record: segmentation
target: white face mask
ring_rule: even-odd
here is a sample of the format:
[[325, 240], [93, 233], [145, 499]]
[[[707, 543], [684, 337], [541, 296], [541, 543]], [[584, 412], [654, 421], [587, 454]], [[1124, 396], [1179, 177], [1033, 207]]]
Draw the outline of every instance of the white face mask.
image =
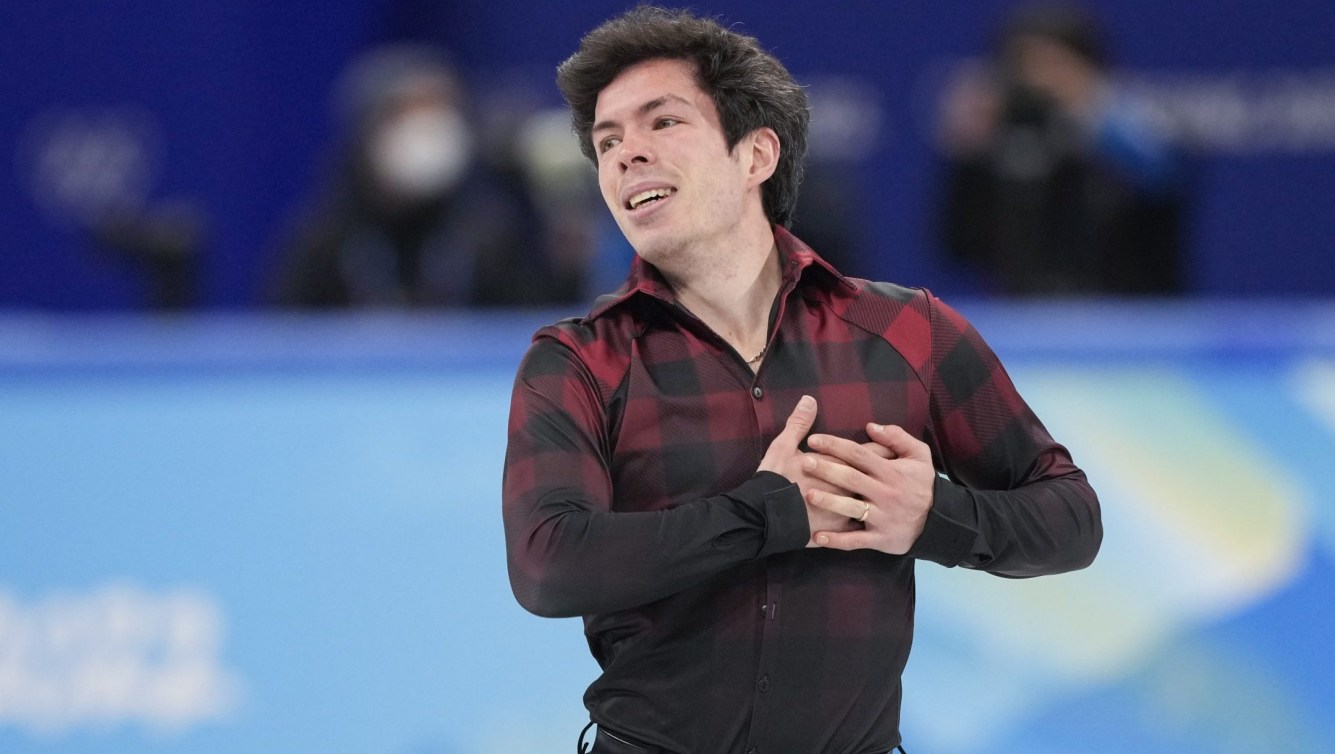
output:
[[381, 128], [370, 143], [370, 157], [376, 177], [385, 189], [402, 198], [424, 198], [451, 188], [462, 176], [467, 165], [471, 149], [471, 135], [461, 114], [453, 111], [433, 110], [408, 114]]

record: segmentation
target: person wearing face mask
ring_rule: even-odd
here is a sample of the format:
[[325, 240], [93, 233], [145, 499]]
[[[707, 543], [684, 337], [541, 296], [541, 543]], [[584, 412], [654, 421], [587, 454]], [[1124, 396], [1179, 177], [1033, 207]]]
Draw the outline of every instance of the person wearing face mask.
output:
[[485, 163], [467, 118], [462, 83], [436, 49], [420, 46], [396, 45], [371, 51], [352, 65], [335, 92], [346, 137], [333, 175], [314, 211], [305, 216], [283, 251], [273, 298], [280, 305], [302, 307], [411, 308], [539, 304], [561, 299], [564, 289], [547, 275], [540, 254], [540, 234], [524, 190]]

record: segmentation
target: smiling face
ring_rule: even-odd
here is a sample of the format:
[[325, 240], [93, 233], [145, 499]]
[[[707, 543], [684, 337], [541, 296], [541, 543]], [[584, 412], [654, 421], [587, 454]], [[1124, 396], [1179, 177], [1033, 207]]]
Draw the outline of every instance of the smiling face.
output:
[[620, 228], [640, 256], [666, 271], [700, 259], [702, 253], [724, 249], [743, 232], [743, 228], [758, 221], [766, 227], [759, 186], [772, 171], [756, 171], [753, 150], [754, 134], [746, 136], [729, 152], [713, 100], [697, 85], [691, 64], [678, 60], [650, 60], [627, 68], [598, 94], [591, 137], [598, 162], [599, 185], [603, 196]]

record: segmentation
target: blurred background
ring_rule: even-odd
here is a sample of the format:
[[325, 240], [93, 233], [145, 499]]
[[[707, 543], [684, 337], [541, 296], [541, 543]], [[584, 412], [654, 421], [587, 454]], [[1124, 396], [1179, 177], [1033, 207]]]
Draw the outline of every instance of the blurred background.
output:
[[[315, 752], [452, 754], [569, 748], [586, 718], [579, 697], [596, 672], [576, 621], [538, 620], [515, 605], [505, 580], [499, 486], [510, 381], [532, 331], [617, 285], [631, 254], [601, 204], [552, 80], [584, 32], [628, 5], [597, 0], [545, 5], [496, 0], [238, 3], [10, 0], [0, 7], [0, 522], [0, 752]], [[695, 5], [756, 36], [807, 85], [813, 108], [810, 166], [794, 230], [847, 274], [930, 288], [969, 316], [1001, 355], [1022, 391], [1091, 477], [1104, 500], [1107, 543], [1091, 570], [1023, 583], [923, 565], [919, 570], [919, 632], [906, 679], [904, 734], [911, 752], [1323, 752], [1334, 732], [1335, 651], [1335, 203], [1335, 5], [1325, 2], [1167, 4], [1136, 0], [1069, 6], [954, 0], [931, 4], [730, 2]]]

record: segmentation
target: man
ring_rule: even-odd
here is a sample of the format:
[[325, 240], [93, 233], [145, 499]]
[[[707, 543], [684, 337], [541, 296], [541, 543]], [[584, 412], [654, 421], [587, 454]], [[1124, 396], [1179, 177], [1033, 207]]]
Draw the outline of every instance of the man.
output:
[[1072, 570], [1090, 563], [1102, 539], [1098, 503], [1083, 474], [1029, 410], [982, 339], [961, 317], [925, 292], [842, 277], [785, 229], [793, 214], [808, 125], [805, 96], [781, 64], [748, 38], [687, 14], [643, 6], [592, 31], [557, 74], [583, 148], [595, 163], [602, 195], [638, 254], [625, 287], [598, 300], [589, 315], [539, 330], [518, 374], [513, 394], [504, 482], [504, 515], [511, 582], [519, 603], [540, 616], [584, 616], [588, 643], [603, 672], [584, 697], [598, 731], [593, 752], [880, 754], [899, 746], [900, 677], [912, 642], [914, 562], [921, 559], [1019, 577]]

